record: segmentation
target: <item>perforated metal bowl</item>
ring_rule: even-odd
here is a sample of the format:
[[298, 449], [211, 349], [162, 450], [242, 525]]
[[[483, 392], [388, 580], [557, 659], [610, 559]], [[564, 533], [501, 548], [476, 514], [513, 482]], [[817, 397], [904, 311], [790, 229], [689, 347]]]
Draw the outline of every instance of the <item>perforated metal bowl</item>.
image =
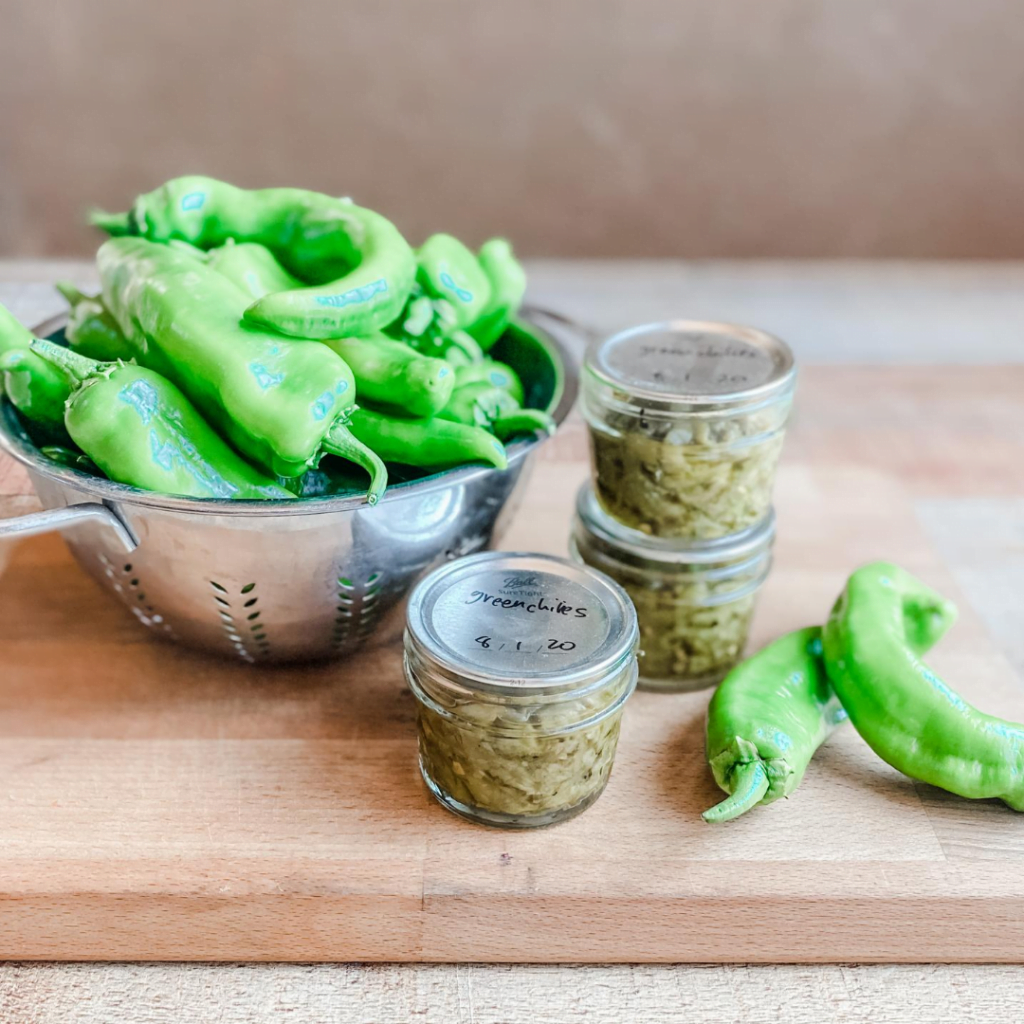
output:
[[[0, 447], [25, 467], [45, 511], [0, 522], [0, 539], [60, 530], [78, 563], [122, 602], [141, 625], [173, 641], [255, 663], [319, 659], [348, 653], [371, 635], [384, 613], [404, 597], [414, 581], [426, 570], [443, 561], [480, 550], [499, 539], [522, 491], [530, 460], [543, 438], [524, 439], [509, 446], [509, 468], [465, 467], [414, 482], [393, 484], [376, 507], [370, 508], [360, 496], [297, 499], [291, 502], [200, 500], [163, 495], [107, 481], [60, 466], [42, 456], [23, 431], [14, 408], [4, 399], [0, 404]], [[537, 325], [535, 317], [526, 317], [532, 338], [560, 359], [565, 374], [550, 402], [556, 422], [562, 423], [575, 400], [577, 379], [574, 361], [566, 344]], [[65, 325], [62, 317], [36, 328], [39, 335], [51, 336]]]

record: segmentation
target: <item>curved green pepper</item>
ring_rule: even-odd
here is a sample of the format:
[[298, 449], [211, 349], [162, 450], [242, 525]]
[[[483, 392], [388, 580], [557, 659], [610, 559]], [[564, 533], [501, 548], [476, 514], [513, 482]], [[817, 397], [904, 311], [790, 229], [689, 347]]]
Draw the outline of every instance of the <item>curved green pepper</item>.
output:
[[138, 197], [129, 214], [93, 213], [91, 222], [113, 234], [135, 234], [154, 241], [180, 239], [206, 249], [224, 245], [230, 237], [239, 242], [257, 242], [267, 247], [290, 273], [304, 281], [325, 283], [265, 295], [244, 311], [246, 322], [297, 337], [319, 339], [370, 334], [396, 319], [403, 310], [415, 276], [416, 262], [411, 248], [391, 222], [374, 212], [323, 194], [288, 188], [244, 190], [210, 178], [191, 176], [171, 180], [153, 192]]
[[131, 349], [116, 321], [104, 305], [101, 296], [87, 296], [70, 282], [57, 282], [55, 287], [68, 302], [70, 309], [65, 335], [72, 349], [88, 357], [104, 362], [131, 359]]
[[521, 406], [524, 400], [524, 388], [516, 371], [506, 364], [490, 359], [485, 359], [478, 363], [456, 368], [456, 387], [459, 388], [472, 383], [482, 382], [506, 390]]
[[495, 437], [483, 429], [440, 419], [407, 419], [392, 417], [377, 411], [361, 408], [352, 415], [349, 425], [353, 434], [387, 461], [429, 469], [439, 469], [475, 461], [485, 462], [499, 469], [507, 467], [507, 459], [504, 447]]
[[[817, 748], [848, 717], [829, 680], [822, 654], [822, 629], [813, 627], [786, 634], [734, 668], [718, 687], [709, 705], [706, 729], [706, 755], [716, 781], [729, 797], [702, 815], [707, 822], [721, 822], [735, 818], [760, 803], [770, 803], [793, 792], [798, 787]], [[953, 623], [953, 614], [947, 609], [940, 614], [925, 612], [915, 618], [915, 643], [921, 652], [933, 647]]]
[[208, 265], [233, 283], [254, 300], [269, 294], [303, 287], [303, 283], [285, 270], [266, 246], [253, 242], [236, 243], [231, 239], [222, 246], [211, 250], [207, 255]]
[[162, 493], [204, 498], [285, 499], [293, 496], [235, 454], [208, 425], [184, 395], [171, 382], [152, 371], [129, 363], [100, 363], [58, 345], [37, 339], [32, 342], [33, 353], [59, 367], [77, 383], [67, 403], [65, 420], [68, 432], [77, 445], [111, 480]]
[[450, 402], [439, 415], [452, 421], [481, 427], [490, 431], [504, 441], [516, 434], [540, 431], [551, 433], [554, 429], [554, 420], [548, 413], [533, 409], [523, 409], [507, 390], [483, 382], [462, 385], [455, 389]]
[[63, 370], [45, 361], [31, 351], [33, 336], [7, 309], [0, 305], [0, 380], [10, 401], [27, 420], [47, 435], [57, 439], [66, 437], [64, 425], [64, 405], [70, 393], [71, 381]]
[[173, 249], [138, 238], [112, 238], [100, 248], [97, 258], [108, 307], [124, 330], [139, 362], [174, 381], [204, 415], [237, 449], [273, 476], [298, 476], [315, 465], [325, 450], [357, 463], [371, 475], [368, 501], [375, 504], [386, 485], [387, 471], [380, 459], [352, 436], [344, 425], [355, 401], [354, 377], [345, 361], [320, 342], [290, 340], [243, 324], [239, 318], [247, 298], [232, 284], [214, 270]]
[[486, 274], [471, 251], [457, 239], [448, 234], [434, 234], [416, 252], [416, 280], [428, 295], [448, 301], [454, 311], [456, 327], [463, 328], [475, 322], [489, 303], [491, 289]]
[[487, 351], [505, 331], [510, 319], [518, 310], [525, 294], [527, 281], [525, 271], [513, 254], [512, 247], [506, 239], [496, 238], [484, 243], [478, 254], [478, 261], [489, 283], [490, 293], [488, 300], [478, 317], [466, 329], [477, 340], [483, 350]]
[[833, 685], [858, 732], [881, 758], [906, 775], [968, 798], [998, 798], [1016, 811], [1024, 811], [1024, 726], [984, 714], [969, 704], [919, 659], [922, 634], [932, 620], [952, 621], [956, 611], [950, 603], [904, 570], [888, 562], [875, 562], [853, 572], [833, 609], [824, 633], [824, 656]]
[[334, 339], [323, 342], [340, 355], [351, 368], [355, 378], [358, 395], [375, 403], [396, 407], [411, 417], [431, 417], [445, 407], [451, 397], [455, 381], [454, 371], [445, 361], [420, 355], [405, 344], [380, 335], [364, 339]]

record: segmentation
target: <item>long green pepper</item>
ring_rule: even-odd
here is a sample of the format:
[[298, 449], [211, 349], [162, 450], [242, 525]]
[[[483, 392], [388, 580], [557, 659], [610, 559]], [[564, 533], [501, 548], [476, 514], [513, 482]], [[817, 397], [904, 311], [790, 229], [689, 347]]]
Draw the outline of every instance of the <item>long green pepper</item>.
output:
[[313, 285], [269, 294], [250, 304], [243, 313], [248, 323], [292, 336], [318, 339], [366, 335], [383, 327], [401, 315], [415, 278], [416, 262], [412, 249], [391, 222], [371, 210], [319, 193], [289, 188], [245, 190], [211, 178], [192, 176], [174, 179], [152, 192], [138, 197], [129, 214], [94, 213], [91, 221], [114, 235], [135, 235], [158, 242], [180, 239], [207, 250], [229, 242], [257, 242], [267, 247], [290, 274]]
[[354, 379], [350, 368], [333, 350], [318, 342], [285, 339], [239, 321], [247, 299], [234, 285], [207, 265], [169, 247], [132, 237], [111, 238], [100, 249], [97, 256], [106, 303], [128, 338], [139, 362], [172, 380], [235, 448], [273, 476], [296, 477], [315, 465], [326, 451], [360, 464], [372, 476], [367, 499], [374, 504], [386, 486], [387, 472], [382, 460], [354, 437], [345, 424], [355, 405]]
[[111, 480], [163, 493], [201, 498], [260, 499], [291, 499], [293, 495], [240, 458], [211, 428], [177, 387], [154, 371], [132, 364], [99, 362], [47, 341], [33, 340], [33, 354], [60, 368], [76, 383], [66, 406], [65, 420], [68, 432], [76, 444]]
[[375, 451], [385, 460], [421, 468], [441, 469], [467, 462], [484, 462], [501, 470], [507, 467], [507, 458], [504, 447], [494, 436], [481, 428], [439, 419], [405, 419], [363, 408], [351, 415], [350, 428], [356, 437]]
[[934, 621], [953, 621], [953, 606], [906, 571], [890, 563], [877, 561], [853, 572], [833, 609], [824, 631], [824, 655], [830, 678], [857, 731], [881, 758], [906, 775], [968, 798], [998, 798], [1015, 810], [1024, 812], [1024, 726], [979, 712], [921, 661], [922, 640]]
[[42, 359], [31, 350], [33, 335], [4, 307], [0, 305], [0, 381], [9, 400], [28, 421], [45, 435], [55, 440], [66, 439], [64, 424], [64, 405], [70, 393], [71, 380], [63, 370]]
[[504, 239], [496, 238], [484, 243], [478, 254], [478, 260], [489, 285], [489, 297], [478, 317], [467, 327], [467, 331], [476, 339], [484, 351], [489, 350], [505, 331], [512, 316], [518, 311], [525, 294], [527, 282], [525, 270], [514, 256], [511, 245]]
[[131, 359], [131, 349], [115, 319], [103, 304], [102, 296], [87, 296], [69, 282], [57, 282], [55, 287], [69, 303], [70, 309], [65, 335], [70, 346], [74, 351], [102, 362]]

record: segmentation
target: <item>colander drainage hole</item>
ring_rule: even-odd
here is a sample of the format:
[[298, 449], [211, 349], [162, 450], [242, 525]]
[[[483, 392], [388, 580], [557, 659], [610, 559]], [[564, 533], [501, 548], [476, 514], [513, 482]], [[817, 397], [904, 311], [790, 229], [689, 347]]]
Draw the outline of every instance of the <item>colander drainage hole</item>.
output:
[[361, 641], [368, 636], [376, 623], [377, 613], [376, 604], [380, 595], [383, 576], [381, 571], [373, 571], [367, 576], [359, 594], [360, 589], [351, 577], [343, 576], [337, 577], [337, 603], [332, 635], [332, 645], [336, 648], [342, 647], [354, 636]]
[[269, 656], [271, 650], [264, 623], [260, 621], [261, 611], [256, 606], [260, 598], [255, 594], [256, 582], [249, 583], [238, 589], [239, 598], [251, 595], [241, 602], [241, 609], [237, 616], [231, 611], [230, 589], [217, 581], [209, 580], [224, 635], [240, 658], [250, 663]]

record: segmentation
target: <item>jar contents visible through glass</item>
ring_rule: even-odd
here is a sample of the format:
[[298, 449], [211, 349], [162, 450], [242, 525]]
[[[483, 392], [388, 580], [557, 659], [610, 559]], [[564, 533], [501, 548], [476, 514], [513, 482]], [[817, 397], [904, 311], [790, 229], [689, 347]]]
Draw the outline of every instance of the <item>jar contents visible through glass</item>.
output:
[[616, 752], [623, 704], [636, 686], [637, 623], [633, 607], [622, 589], [606, 578], [566, 560], [531, 554], [485, 553], [456, 561], [435, 571], [417, 586], [410, 597], [405, 640], [406, 678], [418, 701], [420, 771], [433, 795], [449, 809], [478, 823], [520, 828], [553, 824], [580, 812], [596, 800], [606, 785]]
[[608, 574], [626, 590], [635, 606], [640, 630], [639, 684], [642, 689], [677, 692], [701, 689], [718, 684], [743, 655], [757, 594], [769, 572], [775, 528], [773, 512], [753, 528], [723, 540], [687, 543], [650, 537], [626, 527], [604, 512], [588, 484], [580, 490], [569, 548], [576, 559]]
[[589, 426], [594, 475], [598, 498], [607, 512], [626, 525], [649, 535], [700, 540], [719, 538], [752, 527], [769, 513], [776, 468], [795, 385], [795, 367], [790, 349], [777, 338], [752, 328], [694, 321], [676, 321], [634, 328], [609, 338], [588, 351], [582, 383], [582, 409]]

